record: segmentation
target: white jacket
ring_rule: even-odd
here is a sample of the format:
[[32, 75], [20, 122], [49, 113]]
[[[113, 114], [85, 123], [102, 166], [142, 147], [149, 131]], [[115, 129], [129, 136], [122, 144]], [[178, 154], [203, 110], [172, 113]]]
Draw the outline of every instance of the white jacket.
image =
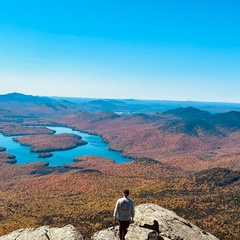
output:
[[121, 221], [128, 221], [134, 218], [135, 211], [134, 208], [134, 202], [130, 199], [126, 197], [124, 197], [117, 200], [116, 205], [114, 211], [113, 217], [116, 218]]

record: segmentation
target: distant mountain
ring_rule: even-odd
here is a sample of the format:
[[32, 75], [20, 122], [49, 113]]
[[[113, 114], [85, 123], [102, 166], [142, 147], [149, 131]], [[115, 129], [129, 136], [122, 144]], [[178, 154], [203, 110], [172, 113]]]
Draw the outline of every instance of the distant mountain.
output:
[[8, 93], [10, 94], [0, 95], [0, 116], [10, 117], [15, 116], [13, 117], [20, 116], [31, 116], [31, 117], [35, 116], [53, 114], [64, 114], [68, 113], [79, 112], [75, 104], [65, 100], [66, 101], [60, 100], [58, 101], [48, 97], [42, 97], [38, 96], [26, 95], [19, 93]]
[[[232, 128], [239, 128], [238, 123], [239, 114], [236, 110], [240, 110], [240, 104], [230, 104], [224, 103], [220, 104], [195, 102], [166, 101], [160, 100], [140, 100], [128, 99], [124, 100], [110, 99], [98, 99], [76, 98], [47, 97], [28, 95], [14, 92], [0, 96], [0, 115], [8, 114], [8, 115], [19, 115], [40, 114], [55, 114], [78, 113], [82, 111], [95, 112], [110, 111], [118, 113], [120, 115], [145, 114], [149, 116], [143, 116], [148, 122], [151, 121], [159, 120], [159, 118], [180, 119], [184, 121], [191, 120], [191, 121], [209, 119], [209, 124], [228, 126], [232, 125]], [[228, 108], [236, 109], [225, 115], [227, 116], [217, 114], [222, 114], [221, 111]], [[205, 109], [216, 109], [213, 111], [221, 113], [213, 114]], [[188, 125], [197, 124], [195, 123], [189, 123]], [[183, 128], [189, 129], [189, 126], [187, 126]], [[195, 106], [199, 106], [199, 108], [193, 107]], [[203, 123], [197, 123], [201, 125]]]
[[236, 111], [229, 111], [231, 112], [222, 113], [213, 115], [212, 117], [208, 119], [212, 124], [219, 125], [223, 127], [230, 128], [234, 130], [235, 129], [240, 129], [240, 112]]
[[173, 109], [163, 112], [164, 115], [168, 114], [169, 115], [173, 115], [181, 118], [184, 119], [203, 119], [209, 118], [212, 114], [206, 111], [203, 111], [199, 109], [193, 107], [189, 107], [185, 108], [181, 107], [179, 108]]
[[84, 123], [88, 123], [96, 125], [95, 126], [100, 123], [105, 121], [110, 120], [110, 121], [120, 117], [119, 115], [113, 112], [107, 111], [109, 112], [99, 112], [95, 113], [91, 112], [81, 112], [75, 115], [66, 116], [68, 124], [69, 123], [76, 123], [80, 122], [84, 124]]
[[225, 134], [217, 129], [215, 125], [203, 120], [172, 120], [164, 122], [164, 123], [161, 128], [162, 129], [164, 133], [179, 134], [181, 133], [192, 136], [197, 136], [197, 137], [203, 134], [208, 135], [220, 136], [224, 136]]
[[[127, 112], [132, 113], [145, 113], [164, 112], [172, 109], [192, 107], [201, 110], [206, 111], [212, 113], [219, 113], [226, 112], [234, 110], [235, 111], [240, 111], [240, 103], [229, 103], [207, 102], [181, 101], [161, 100], [152, 100], [130, 99], [102, 99], [90, 98], [56, 97], [52, 97], [53, 99], [58, 100], [64, 100], [64, 99], [77, 104], [84, 104], [82, 110], [85, 111], [99, 111], [99, 108], [104, 107], [100, 111], [106, 110], [111, 111], [117, 111], [125, 113]], [[99, 100], [104, 102], [98, 102]]]
[[124, 111], [128, 110], [128, 104], [124, 103], [123, 101], [113, 100], [103, 100], [99, 99], [101, 100], [94, 100], [84, 103], [81, 105], [81, 109], [91, 111]]
[[214, 124], [209, 122], [208, 119], [212, 117], [213, 114], [209, 113], [210, 112], [200, 110], [196, 108], [190, 107], [184, 108], [180, 107], [180, 108], [173, 109], [166, 111], [162, 113], [162, 116], [164, 116], [166, 120], [160, 125], [159, 129], [161, 129], [164, 133], [177, 134], [183, 133], [192, 136], [198, 136], [203, 134], [210, 135], [215, 135], [219, 136], [223, 135], [216, 127]]
[[[180, 117], [185, 118], [191, 117], [195, 115], [197, 119], [198, 118], [205, 117], [203, 112], [207, 113], [220, 113], [232, 111], [240, 111], [240, 104], [236, 103], [224, 103], [204, 102], [182, 101], [158, 100], [150, 100], [128, 99], [107, 99], [67, 97], [50, 97], [27, 95], [19, 93], [13, 92], [15, 93], [4, 94], [6, 95], [0, 95], [0, 103], [9, 102], [15, 102], [48, 103], [59, 103], [69, 108], [74, 108], [83, 111], [111, 111], [118, 112], [124, 114], [146, 113], [165, 112], [165, 114], [171, 114], [176, 117]], [[192, 107], [202, 112], [193, 111]], [[171, 109], [177, 109], [172, 112]]]
[[163, 116], [168, 117], [168, 121], [164, 121], [160, 128], [166, 133], [175, 133], [177, 134], [182, 133], [193, 136], [198, 136], [204, 134], [209, 135], [220, 136], [224, 136], [231, 132], [240, 130], [240, 112], [236, 111], [232, 111], [225, 113], [212, 114], [206, 111], [203, 111], [196, 108], [190, 107], [184, 108], [180, 107], [182, 108], [173, 109], [166, 111], [162, 113]]
[[0, 95], [0, 102], [24, 102], [41, 103], [51, 103], [56, 102], [53, 99], [45, 97], [34, 96], [30, 95], [26, 95], [19, 93], [18, 93], [14, 92], [16, 93], [11, 93], [3, 95]]

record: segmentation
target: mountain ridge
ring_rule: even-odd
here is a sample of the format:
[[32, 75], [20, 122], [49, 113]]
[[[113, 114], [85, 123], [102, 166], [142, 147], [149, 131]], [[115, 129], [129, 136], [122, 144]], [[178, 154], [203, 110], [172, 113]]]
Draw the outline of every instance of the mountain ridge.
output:
[[[221, 239], [235, 240], [239, 233], [235, 230], [239, 227], [238, 216], [239, 200], [240, 143], [239, 112], [233, 111], [222, 113], [213, 113], [209, 114], [190, 107], [173, 110], [167, 114], [154, 110], [162, 108], [148, 103], [143, 104], [148, 111], [140, 112], [119, 113], [114, 111], [81, 111], [81, 104], [73, 104], [66, 102], [61, 108], [62, 100], [58, 98], [58, 103], [49, 105], [42, 102], [34, 104], [29, 101], [23, 104], [19, 101], [13, 102], [0, 102], [0, 131], [11, 136], [15, 134], [23, 135], [36, 133], [40, 135], [45, 131], [44, 126], [62, 126], [101, 136], [103, 140], [109, 143], [109, 148], [119, 151], [125, 156], [136, 159], [130, 163], [117, 164], [110, 159], [106, 159], [94, 156], [74, 157], [77, 161], [67, 166], [55, 167], [49, 167], [45, 162], [31, 163], [23, 165], [11, 164], [5, 154], [11, 154], [11, 150], [6, 149], [0, 161], [0, 187], [2, 204], [0, 217], [1, 221], [0, 234], [8, 233], [13, 230], [21, 227], [49, 225], [53, 226], [63, 224], [74, 223], [78, 228], [83, 227], [82, 232], [85, 236], [91, 236], [93, 229], [101, 230], [110, 225], [114, 202], [119, 196], [119, 189], [129, 188], [134, 201], [138, 204], [147, 202], [156, 203], [173, 211], [197, 225], [212, 232]], [[136, 108], [142, 102], [137, 101]], [[41, 126], [42, 130], [36, 128]]]
[[11, 93], [0, 95], [0, 108], [2, 103], [10, 101], [14, 102], [18, 101], [27, 103], [43, 103], [62, 104], [66, 108], [77, 111], [101, 111], [103, 110], [119, 112], [122, 114], [137, 113], [143, 113], [164, 112], [172, 109], [194, 107], [206, 112], [216, 113], [232, 111], [240, 111], [240, 103], [224, 103], [206, 102], [180, 101], [155, 100], [123, 99], [103, 99], [63, 97], [53, 97], [39, 96], [27, 95], [20, 93], [15, 92]]

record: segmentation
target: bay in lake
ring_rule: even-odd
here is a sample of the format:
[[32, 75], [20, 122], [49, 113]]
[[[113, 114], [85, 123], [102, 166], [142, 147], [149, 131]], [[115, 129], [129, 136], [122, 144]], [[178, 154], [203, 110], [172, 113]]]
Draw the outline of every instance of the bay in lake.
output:
[[63, 127], [47, 127], [54, 130], [55, 130], [56, 134], [65, 133], [72, 133], [81, 136], [84, 141], [88, 142], [88, 144], [72, 149], [64, 151], [53, 151], [53, 157], [47, 158], [38, 158], [36, 153], [30, 152], [28, 146], [24, 146], [12, 140], [13, 137], [7, 137], [0, 134], [0, 146], [6, 148], [8, 153], [10, 153], [16, 156], [17, 164], [25, 164], [31, 162], [49, 162], [49, 166], [60, 166], [66, 164], [73, 163], [73, 159], [78, 156], [82, 156], [91, 155], [104, 157], [113, 159], [116, 163], [120, 163], [129, 162], [133, 159], [122, 157], [121, 152], [110, 150], [108, 148], [108, 144], [102, 141], [101, 137], [96, 135], [92, 135], [82, 132], [73, 130], [69, 128]]

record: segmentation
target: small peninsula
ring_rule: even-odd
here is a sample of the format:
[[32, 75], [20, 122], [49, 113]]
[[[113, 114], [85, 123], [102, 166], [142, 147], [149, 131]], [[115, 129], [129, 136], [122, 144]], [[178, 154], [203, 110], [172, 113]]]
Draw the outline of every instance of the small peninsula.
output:
[[6, 153], [0, 152], [0, 158], [11, 159], [15, 159], [16, 158], [15, 155], [8, 153]]
[[16, 160], [16, 156], [12, 154], [4, 152], [0, 152], [0, 164], [3, 163], [13, 164], [17, 162]]
[[23, 126], [17, 123], [9, 122], [5, 123], [1, 123], [1, 132], [6, 136], [26, 135], [31, 135], [48, 134], [54, 134], [55, 132], [55, 131], [44, 126], [33, 126], [35, 127], [27, 126]]

